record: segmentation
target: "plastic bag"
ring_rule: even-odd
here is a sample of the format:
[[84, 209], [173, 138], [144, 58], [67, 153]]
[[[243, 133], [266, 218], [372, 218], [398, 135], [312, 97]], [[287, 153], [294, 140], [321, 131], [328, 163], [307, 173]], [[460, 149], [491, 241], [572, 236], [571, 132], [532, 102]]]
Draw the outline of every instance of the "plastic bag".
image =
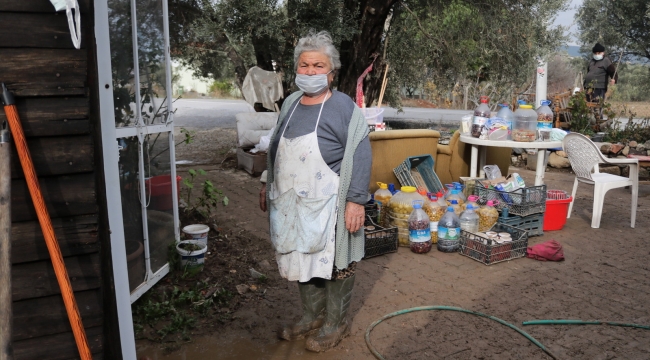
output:
[[[80, 23], [80, 18], [79, 5], [77, 0], [50, 0], [56, 11], [61, 11], [66, 10], [67, 18], [73, 44], [76, 49], [80, 49], [81, 36]], [[74, 15], [72, 14], [74, 9]]]
[[567, 132], [563, 130], [557, 128], [553, 128], [550, 132], [550, 140], [553, 141], [562, 141], [563, 139], [567, 134]]
[[502, 175], [498, 166], [496, 165], [485, 165], [483, 168], [487, 179], [490, 180], [496, 179], [502, 177]]
[[260, 137], [260, 143], [256, 144], [254, 148], [250, 150], [250, 153], [265, 152], [267, 151], [270, 145], [271, 137], [274, 132], [274, 128], [272, 128], [267, 135], [263, 136]]

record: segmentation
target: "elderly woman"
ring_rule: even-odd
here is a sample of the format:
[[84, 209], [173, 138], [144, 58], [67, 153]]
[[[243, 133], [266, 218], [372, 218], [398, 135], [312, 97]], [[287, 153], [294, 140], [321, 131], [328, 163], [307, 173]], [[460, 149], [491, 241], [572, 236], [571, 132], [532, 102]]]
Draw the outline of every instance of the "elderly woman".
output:
[[270, 212], [270, 234], [281, 276], [291, 281], [297, 281], [303, 310], [302, 318], [296, 323], [281, 330], [280, 337], [287, 340], [298, 339], [310, 335], [305, 346], [312, 351], [324, 351], [337, 345], [349, 332], [347, 315], [355, 278], [355, 265], [364, 255], [364, 205], [369, 198], [368, 187], [370, 178], [371, 154], [367, 123], [359, 110], [347, 95], [331, 89], [336, 70], [341, 66], [339, 54], [326, 31], [300, 38], [294, 53], [296, 76], [295, 83], [300, 90], [288, 96], [284, 103], [269, 147], [268, 168], [260, 194], [260, 208]]

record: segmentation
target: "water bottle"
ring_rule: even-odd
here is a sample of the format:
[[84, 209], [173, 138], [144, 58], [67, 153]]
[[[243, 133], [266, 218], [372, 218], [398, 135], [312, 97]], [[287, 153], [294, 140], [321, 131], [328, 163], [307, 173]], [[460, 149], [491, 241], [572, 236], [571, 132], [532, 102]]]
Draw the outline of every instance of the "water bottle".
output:
[[455, 213], [453, 207], [449, 206], [446, 213], [443, 216], [438, 223], [438, 236], [437, 249], [442, 252], [454, 252], [458, 251], [460, 234], [460, 222], [459, 218]]
[[412, 252], [421, 254], [429, 252], [432, 247], [432, 242], [430, 230], [430, 222], [429, 217], [426, 212], [422, 208], [423, 204], [423, 200], [415, 200], [413, 203], [413, 210], [408, 218], [409, 240], [409, 245]]
[[460, 219], [460, 225], [461, 229], [468, 232], [477, 233], [479, 228], [479, 218], [478, 214], [476, 214], [474, 206], [472, 204], [468, 204], [466, 210], [461, 214]]
[[486, 139], [488, 133], [484, 129], [485, 124], [490, 116], [491, 112], [488, 105], [489, 99], [487, 96], [480, 96], [480, 104], [474, 111], [472, 122], [471, 135], [477, 138]]
[[511, 109], [510, 109], [508, 104], [500, 104], [498, 105], [502, 108], [497, 112], [497, 117], [499, 117], [505, 120], [508, 125], [508, 133], [507, 140], [512, 140], [512, 134], [511, 136], [512, 128], [512, 123], [514, 119], [514, 114]]

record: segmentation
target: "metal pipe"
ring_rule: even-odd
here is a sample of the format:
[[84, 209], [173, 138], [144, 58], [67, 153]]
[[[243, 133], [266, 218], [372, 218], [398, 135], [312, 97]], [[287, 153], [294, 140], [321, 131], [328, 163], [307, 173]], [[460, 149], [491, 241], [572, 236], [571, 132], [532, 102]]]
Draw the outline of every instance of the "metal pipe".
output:
[[[12, 303], [11, 262], [11, 178], [10, 157], [11, 153], [10, 134], [7, 121], [3, 121], [0, 125], [0, 360], [8, 360], [13, 359], [12, 338]], [[2, 83], [2, 105], [14, 105], [13, 98]]]

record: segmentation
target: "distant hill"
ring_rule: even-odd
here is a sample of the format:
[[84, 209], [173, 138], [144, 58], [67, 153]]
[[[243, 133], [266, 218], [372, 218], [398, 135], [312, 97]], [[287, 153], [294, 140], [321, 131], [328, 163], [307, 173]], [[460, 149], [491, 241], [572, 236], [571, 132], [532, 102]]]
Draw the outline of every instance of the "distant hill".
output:
[[579, 57], [583, 55], [580, 52], [580, 47], [576, 45], [570, 45], [568, 46], [564, 46], [560, 48], [560, 51], [564, 51], [568, 53], [570, 57]]

